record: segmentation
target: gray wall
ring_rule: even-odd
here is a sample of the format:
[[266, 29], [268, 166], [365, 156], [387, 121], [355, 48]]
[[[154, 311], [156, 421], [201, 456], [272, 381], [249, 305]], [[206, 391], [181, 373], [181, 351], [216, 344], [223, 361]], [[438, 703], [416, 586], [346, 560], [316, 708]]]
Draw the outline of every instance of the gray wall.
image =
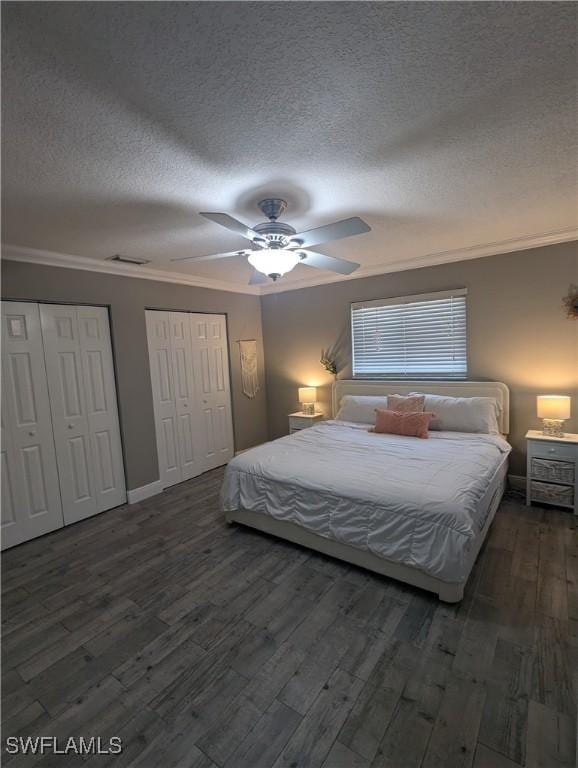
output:
[[331, 376], [323, 371], [318, 362], [322, 348], [336, 346], [340, 378], [351, 377], [349, 316], [350, 302], [464, 287], [468, 289], [469, 378], [504, 381], [511, 389], [511, 441], [514, 448], [510, 470], [515, 474], [525, 474], [524, 436], [528, 428], [540, 428], [536, 414], [535, 395], [542, 393], [573, 395], [573, 418], [566, 426], [567, 431], [578, 432], [578, 321], [565, 318], [562, 300], [572, 283], [578, 284], [578, 251], [576, 242], [508, 254], [388, 274], [262, 297], [262, 305], [267, 379], [269, 435], [274, 438], [287, 433], [287, 414], [298, 409], [297, 388], [304, 385], [321, 386], [322, 409], [329, 414]]
[[[100, 304], [110, 306], [112, 339], [114, 347], [121, 429], [123, 440], [128, 489], [134, 489], [159, 479], [145, 320], [145, 308], [151, 308], [227, 314], [231, 368], [233, 412], [236, 450], [243, 449], [266, 440], [267, 436], [261, 317], [259, 297], [105, 274], [7, 261], [2, 264], [2, 297], [10, 299]], [[262, 388], [253, 401], [242, 395], [238, 339], [258, 339], [260, 376]]]
[[[511, 389], [511, 440], [514, 447], [511, 468], [515, 474], [525, 474], [524, 435], [527, 429], [540, 427], [535, 414], [535, 394], [544, 393], [573, 394], [573, 416], [566, 429], [578, 433], [578, 321], [567, 320], [561, 303], [571, 283], [578, 284], [578, 257], [577, 242], [543, 248], [367, 278], [259, 297], [138, 279], [7, 261], [2, 264], [2, 296], [13, 299], [103, 304], [110, 307], [120, 412], [128, 487], [132, 489], [157, 480], [158, 471], [144, 310], [150, 308], [227, 313], [228, 321], [236, 450], [288, 433], [287, 414], [298, 409], [297, 388], [303, 385], [320, 386], [321, 408], [329, 414], [331, 377], [319, 366], [320, 349], [336, 346], [340, 378], [351, 377], [349, 306], [352, 301], [398, 296], [467, 286], [468, 292], [469, 378], [505, 381]], [[257, 338], [262, 389], [255, 400], [248, 400], [241, 392], [238, 339]], [[265, 393], [262, 322], [264, 331], [267, 397]]]

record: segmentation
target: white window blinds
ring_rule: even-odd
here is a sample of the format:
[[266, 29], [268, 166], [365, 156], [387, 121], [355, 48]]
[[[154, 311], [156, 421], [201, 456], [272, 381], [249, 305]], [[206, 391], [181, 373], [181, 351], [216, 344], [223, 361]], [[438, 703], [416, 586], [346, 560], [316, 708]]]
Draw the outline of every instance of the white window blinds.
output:
[[367, 378], [416, 379], [465, 379], [467, 374], [466, 307], [466, 289], [365, 302], [354, 303], [351, 308], [353, 375]]

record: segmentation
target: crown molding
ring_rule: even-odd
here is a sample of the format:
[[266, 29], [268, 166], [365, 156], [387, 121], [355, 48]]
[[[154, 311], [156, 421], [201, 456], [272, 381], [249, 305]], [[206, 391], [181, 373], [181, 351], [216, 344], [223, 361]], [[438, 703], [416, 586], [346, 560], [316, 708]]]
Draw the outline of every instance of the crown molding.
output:
[[172, 283], [215, 290], [254, 295], [260, 295], [259, 286], [253, 286], [227, 282], [222, 280], [159, 270], [137, 265], [128, 265], [110, 261], [103, 261], [74, 255], [7, 244], [2, 244], [2, 259], [6, 260], [31, 263], [48, 266], [53, 266], [141, 279]]
[[2, 259], [73, 269], [179, 284], [215, 290], [254, 295], [267, 295], [340, 282], [361, 279], [377, 275], [491, 256], [578, 240], [578, 229], [574, 227], [455, 249], [425, 254], [393, 262], [375, 264], [361, 268], [351, 275], [320, 275], [292, 281], [287, 276], [278, 282], [252, 286], [216, 279], [152, 269], [143, 266], [122, 264], [44, 250], [6, 244], [2, 246]]
[[260, 286], [260, 294], [265, 295], [353, 280], [384, 274], [491, 256], [578, 240], [578, 228], [567, 228], [559, 230], [523, 236], [516, 238], [426, 254], [393, 262], [376, 264], [358, 269], [352, 275], [331, 275], [307, 278], [298, 280], [283, 279], [275, 283], [269, 283]]

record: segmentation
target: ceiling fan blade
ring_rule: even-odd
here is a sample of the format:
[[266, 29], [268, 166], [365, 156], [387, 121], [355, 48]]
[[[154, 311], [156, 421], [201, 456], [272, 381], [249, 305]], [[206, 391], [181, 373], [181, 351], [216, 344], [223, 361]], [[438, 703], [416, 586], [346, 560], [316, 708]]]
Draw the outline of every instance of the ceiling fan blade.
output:
[[225, 253], [212, 254], [201, 256], [193, 256], [174, 258], [170, 260], [174, 262], [186, 261], [188, 260], [197, 262], [215, 260], [238, 256], [246, 256], [252, 252], [252, 249], [244, 249]]
[[200, 215], [241, 236], [252, 241], [262, 241], [263, 239], [257, 232], [246, 225], [227, 214], [222, 212], [200, 212]]
[[254, 270], [249, 281], [249, 285], [255, 285], [267, 283], [269, 279], [265, 274], [261, 273], [256, 270]]
[[359, 217], [352, 217], [347, 219], [338, 221], [333, 223], [299, 233], [291, 237], [291, 241], [299, 241], [301, 245], [305, 248], [331, 241], [365, 233], [372, 229]]
[[300, 248], [299, 253], [306, 254], [300, 263], [320, 269], [323, 269], [346, 275], [350, 274], [359, 268], [359, 264], [354, 262], [327, 255], [311, 251], [302, 251]]

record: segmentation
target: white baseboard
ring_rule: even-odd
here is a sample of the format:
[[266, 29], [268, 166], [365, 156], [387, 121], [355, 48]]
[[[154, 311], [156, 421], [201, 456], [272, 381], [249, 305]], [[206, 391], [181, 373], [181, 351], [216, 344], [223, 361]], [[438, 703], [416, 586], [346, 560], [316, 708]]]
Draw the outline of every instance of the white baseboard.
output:
[[129, 504], [134, 504], [156, 495], [163, 491], [163, 486], [159, 478], [159, 480], [153, 482], [135, 489], [128, 490], [127, 496]]
[[510, 486], [513, 490], [526, 492], [526, 477], [510, 474], [508, 476], [508, 482]]

